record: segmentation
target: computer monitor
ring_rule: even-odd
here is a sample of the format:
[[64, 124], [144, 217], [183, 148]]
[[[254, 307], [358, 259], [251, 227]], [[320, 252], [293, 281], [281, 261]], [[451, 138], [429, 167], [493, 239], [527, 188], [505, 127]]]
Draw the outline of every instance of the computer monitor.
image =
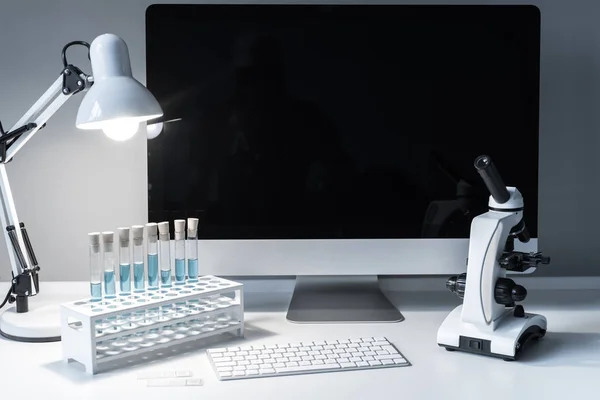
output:
[[[360, 292], [351, 284], [350, 298], [346, 298], [351, 277], [390, 275], [456, 274], [465, 271], [471, 218], [486, 211], [488, 194], [472, 163], [482, 153], [492, 157], [507, 185], [516, 187], [524, 194], [526, 223], [534, 239], [520, 250], [536, 250], [537, 222], [540, 11], [535, 6], [293, 5], [152, 5], [146, 13], [147, 84], [164, 109], [164, 118], [150, 129], [155, 138], [148, 141], [149, 220], [158, 221], [198, 216], [202, 273], [220, 275], [294, 275], [299, 277], [288, 318], [297, 321], [401, 320], [397, 310], [392, 309], [376, 287]], [[305, 285], [316, 276], [344, 277], [339, 285]]]

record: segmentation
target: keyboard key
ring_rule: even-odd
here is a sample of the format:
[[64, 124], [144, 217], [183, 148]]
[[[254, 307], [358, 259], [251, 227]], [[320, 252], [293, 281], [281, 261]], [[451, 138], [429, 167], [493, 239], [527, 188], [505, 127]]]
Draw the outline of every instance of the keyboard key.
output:
[[362, 343], [362, 340], [360, 339], [350, 339], [350, 342], [353, 343]]
[[231, 347], [227, 348], [227, 351], [230, 352], [235, 352], [240, 351], [240, 348], [238, 347]]
[[319, 342], [314, 342], [314, 345], [317, 346], [325, 346], [327, 343], [324, 341], [317, 341]]
[[359, 351], [362, 352], [370, 351], [370, 348], [368, 347], [360, 347], [356, 349]]
[[348, 344], [338, 344], [337, 346], [336, 344], [336, 349], [346, 349], [348, 348]]
[[390, 344], [386, 341], [377, 341], [373, 343], [372, 342], [371, 346], [387, 346]]
[[273, 368], [273, 364], [271, 363], [267, 363], [260, 365], [260, 368], [258, 369], [271, 369]]
[[395, 364], [403, 364], [408, 362], [403, 358], [394, 358], [393, 360]]
[[373, 337], [374, 341], [386, 341], [387, 343], [387, 339], [384, 337], [374, 337], [374, 339]]
[[322, 360], [327, 359], [327, 356], [325, 355], [316, 355], [314, 356], [315, 360]]
[[261, 351], [257, 350], [251, 350], [253, 351], [249, 351], [249, 355], [260, 355], [261, 353]]
[[290, 345], [288, 344], [280, 344], [279, 343], [278, 348], [282, 349], [286, 349], [290, 347]]
[[356, 364], [352, 362], [341, 362], [339, 363], [342, 368], [351, 368], [356, 367]]
[[302, 366], [313, 365], [309, 362], [311, 361], [301, 361], [297, 363], [300, 365], [298, 366]]
[[379, 351], [383, 349], [379, 346], [371, 346], [370, 349], [372, 351]]
[[294, 357], [297, 355], [293, 352], [287, 352], [282, 355], [285, 357]]
[[299, 357], [289, 357], [290, 362], [297, 362], [303, 360]]
[[240, 351], [236, 352], [236, 355], [239, 356], [248, 356], [249, 354], [249, 352], [247, 351]]
[[315, 365], [321, 365], [325, 363], [324, 360], [320, 359], [316, 359], [310, 362], [312, 363], [310, 364]]
[[308, 351], [308, 354], [314, 356], [322, 354], [319, 352], [321, 351]]
[[378, 353], [376, 354], [381, 355], [389, 355], [389, 352], [384, 350], [381, 350], [376, 352]]
[[360, 344], [356, 343], [350, 343], [349, 345], [348, 343], [348, 348], [357, 348], [361, 347]]
[[354, 362], [354, 363], [362, 361], [362, 358], [360, 357], [351, 357], [353, 358], [349, 358], [350, 362]]
[[240, 351], [248, 351], [252, 350], [252, 346], [242, 346], [244, 347], [240, 347]]
[[395, 348], [395, 347], [389, 345], [387, 346], [382, 346], [382, 350], [387, 351], [392, 354], [394, 353], [398, 353], [398, 352]]
[[314, 371], [334, 369], [338, 369], [341, 367], [337, 364], [325, 364], [321, 365], [298, 366], [282, 368], [276, 368], [277, 373], [292, 373], [297, 372]]
[[268, 349], [276, 349], [279, 347], [276, 345], [265, 345], [265, 348]]
[[287, 352], [287, 349], [283, 349], [277, 348], [279, 349], [275, 349], [274, 352], [276, 354], [282, 354]]
[[375, 356], [376, 354], [376, 352], [372, 351], [368, 351], [364, 352], [364, 355], [367, 356]]
[[394, 365], [394, 364], [393, 360], [387, 359], [383, 359], [385, 360], [381, 360], [382, 364], [385, 365]]
[[333, 352], [332, 350], [326, 349], [327, 350], [323, 350], [322, 349], [321, 354], [325, 355], [330, 354], [334, 353]]
[[250, 355], [245, 358], [248, 360], [256, 360], [258, 357], [255, 355]]
[[374, 356], [375, 360], [379, 360], [390, 359], [398, 358], [398, 355], [396, 354], [392, 355], [378, 355]]
[[271, 355], [267, 354], [261, 354], [257, 356], [259, 360], [260, 359], [267, 359], [271, 358]]
[[235, 357], [236, 355], [236, 353], [234, 352], [228, 352], [223, 354], [225, 358], [226, 357]]
[[346, 344], [350, 343], [350, 340], [346, 339], [341, 339], [343, 340], [338, 340], [338, 343], [342, 344]]
[[372, 366], [378, 366], [382, 365], [381, 361], [377, 360], [373, 360], [375, 361], [369, 361], [369, 365]]
[[338, 354], [328, 354], [327, 357], [329, 359], [337, 359], [339, 357]]
[[275, 361], [279, 363], [282, 363], [289, 362], [289, 358], [285, 357], [278, 357], [280, 358], [275, 358]]
[[371, 361], [375, 360], [375, 358], [371, 356], [364, 356], [366, 357], [362, 357], [363, 361]]
[[298, 351], [300, 352], [296, 352], [296, 356], [299, 357], [308, 356], [308, 353], [304, 351]]
[[264, 354], [274, 354], [274, 351], [271, 349], [266, 349], [261, 352]]
[[365, 361], [360, 361], [355, 364], [359, 367], [368, 367], [369, 365], [369, 363]]
[[213, 357], [212, 359], [214, 363], [227, 362], [232, 361], [232, 358], [230, 357]]
[[250, 361], [246, 360], [242, 360], [244, 361], [237, 361], [237, 364], [240, 365], [249, 365], [250, 363]]
[[233, 367], [221, 367], [217, 368], [217, 370], [219, 373], [222, 372], [228, 372], [233, 371]]
[[333, 353], [339, 354], [344, 353], [346, 353], [346, 349], [335, 349], [334, 348]]
[[229, 367], [236, 366], [237, 364], [236, 362], [232, 361], [230, 362], [224, 362], [214, 363], [215, 367], [219, 368], [220, 367]]
[[364, 355], [364, 353], [362, 352], [355, 352], [351, 353], [351, 356], [354, 357], [363, 357]]
[[302, 359], [304, 361], [309, 361], [314, 360], [314, 356], [309, 355], [307, 356], [303, 356]]
[[302, 342], [302, 346], [306, 347], [310, 347], [314, 345], [314, 342]]
[[255, 376], [259, 374], [259, 371], [257, 370], [247, 370], [246, 372], [246, 376]]
[[302, 347], [302, 343], [290, 343], [290, 347], [298, 347], [296, 348]]
[[348, 363], [350, 362], [348, 358], [339, 358], [338, 357], [337, 362], [341, 364], [342, 363]]
[[251, 364], [254, 365], [258, 365], [263, 364], [263, 363], [262, 359], [259, 359], [255, 360], [251, 360]]
[[322, 347], [324, 348], [322, 349], [327, 350], [332, 350], [336, 348], [335, 345], [327, 345]]
[[275, 373], [275, 369], [271, 368], [267, 369], [260, 369], [259, 372], [260, 375], [269, 374], [273, 374]]
[[276, 368], [285, 367], [286, 365], [285, 363], [281, 363], [280, 362], [273, 364], [273, 367]]
[[312, 348], [310, 347], [301, 347], [300, 346], [299, 351], [307, 352], [312, 350]]
[[255, 350], [264, 350], [265, 348], [265, 346], [263, 345], [256, 345], [252, 346], [252, 349]]
[[230, 377], [232, 376], [232, 372], [223, 372], [219, 373], [220, 376], [225, 378], [226, 377]]
[[227, 352], [227, 349], [225, 348], [217, 348], [213, 349], [211, 349], [210, 348], [209, 353], [213, 354], [211, 353], [222, 353]]
[[286, 362], [286, 367], [296, 367], [298, 366], [298, 362], [288, 362], [287, 364]]
[[362, 338], [362, 341], [365, 342], [373, 342], [374, 340], [374, 338]]
[[234, 368], [233, 366], [233, 371], [244, 371], [246, 370], [245, 366], [235, 366]]
[[338, 344], [338, 341], [336, 340], [330, 340], [326, 341], [326, 344], [329, 345], [333, 345]]
[[259, 369], [259, 365], [254, 365], [252, 364], [247, 366], [247, 370], [257, 370]]

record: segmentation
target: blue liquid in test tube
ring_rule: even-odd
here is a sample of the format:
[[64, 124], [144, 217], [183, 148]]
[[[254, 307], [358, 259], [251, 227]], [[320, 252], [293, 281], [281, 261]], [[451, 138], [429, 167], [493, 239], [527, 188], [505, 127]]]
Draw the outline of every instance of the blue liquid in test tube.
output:
[[90, 283], [90, 288], [91, 296], [93, 301], [97, 301], [101, 300], [102, 296], [102, 284], [100, 283]]
[[108, 296], [115, 296], [116, 293], [115, 276], [114, 270], [106, 270], [105, 269], [104, 274], [105, 294]]
[[148, 283], [150, 289], [158, 289], [158, 254], [148, 254]]
[[176, 259], [175, 262], [175, 272], [176, 284], [184, 284], [185, 282], [185, 259]]
[[161, 273], [161, 284], [164, 286], [162, 287], [167, 287], [171, 286], [171, 271], [169, 270], [161, 270], [160, 275]]
[[144, 275], [145, 275], [144, 270], [144, 263], [142, 262], [140, 263], [136, 262], [135, 264], [134, 262], [134, 289], [137, 290], [142, 290], [142, 292], [145, 288]]
[[129, 294], [131, 291], [131, 266], [128, 262], [127, 264], [120, 264], [119, 268], [120, 278], [120, 290], [121, 294]]
[[188, 274], [190, 281], [197, 281], [198, 279], [198, 259], [188, 259]]

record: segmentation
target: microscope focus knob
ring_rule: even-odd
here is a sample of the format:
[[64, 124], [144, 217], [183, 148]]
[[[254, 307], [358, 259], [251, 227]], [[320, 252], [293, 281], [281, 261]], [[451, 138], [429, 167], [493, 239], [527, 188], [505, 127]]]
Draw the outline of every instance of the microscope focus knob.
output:
[[457, 276], [453, 276], [448, 279], [446, 283], [446, 287], [452, 292], [456, 294], [460, 298], [463, 300], [466, 286], [466, 278], [468, 274], [464, 273]]
[[499, 278], [496, 283], [495, 290], [495, 301], [499, 304], [510, 306], [514, 305], [514, 303], [522, 301], [526, 298], [527, 294], [527, 290], [522, 286], [515, 283], [512, 279], [504, 278]]

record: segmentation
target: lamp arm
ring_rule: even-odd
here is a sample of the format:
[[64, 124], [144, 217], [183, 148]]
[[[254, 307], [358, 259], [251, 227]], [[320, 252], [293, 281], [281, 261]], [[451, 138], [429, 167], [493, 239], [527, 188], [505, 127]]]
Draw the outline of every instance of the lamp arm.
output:
[[0, 144], [1, 148], [0, 171], [0, 220], [7, 248], [13, 276], [11, 290], [17, 303], [17, 312], [27, 312], [27, 297], [36, 295], [39, 290], [38, 272], [39, 267], [24, 225], [19, 220], [6, 169], [6, 165], [16, 154], [46, 123], [65, 103], [74, 94], [87, 89], [92, 85], [94, 79], [72, 65], [67, 65], [63, 70], [58, 78], [22, 117], [17, 122], [9, 132], [3, 133], [0, 124]]

